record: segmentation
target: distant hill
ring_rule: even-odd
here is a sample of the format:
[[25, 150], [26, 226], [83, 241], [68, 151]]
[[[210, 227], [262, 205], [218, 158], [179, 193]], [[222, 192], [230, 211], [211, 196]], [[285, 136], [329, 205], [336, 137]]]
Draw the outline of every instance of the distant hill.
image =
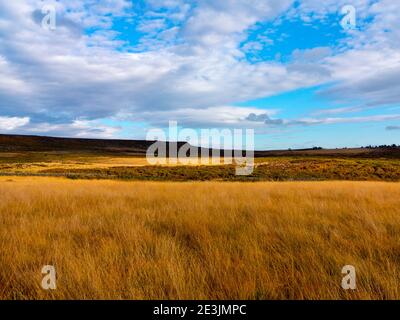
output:
[[[8, 135], [0, 134], [0, 152], [79, 152], [102, 153], [124, 154], [139, 155], [145, 155], [148, 147], [156, 141], [138, 140], [106, 139], [69, 138], [64, 138], [43, 136], [25, 135]], [[178, 142], [178, 148], [187, 143], [185, 142]]]
[[378, 147], [376, 148], [352, 148], [330, 149], [316, 149], [312, 148], [310, 149], [288, 150], [262, 151], [256, 151], [255, 154], [256, 157], [266, 157], [270, 156], [285, 157], [290, 156], [307, 157], [311, 156], [316, 157], [333, 157], [366, 158], [396, 158], [400, 159], [400, 147]]
[[[155, 141], [136, 140], [98, 139], [70, 138], [63, 138], [42, 136], [24, 135], [8, 135], [0, 134], [0, 152], [80, 152], [103, 153], [124, 154], [128, 153], [134, 155], [145, 155], [147, 148]], [[319, 148], [296, 150], [255, 151], [255, 157], [282, 156], [313, 156], [336, 157], [369, 157], [373, 158], [380, 157], [400, 158], [400, 147], [381, 147], [377, 148], [360, 148], [338, 149], [325, 149]], [[186, 142], [179, 142], [178, 147], [182, 146]]]
[[40, 136], [16, 135], [4, 135], [0, 134], [0, 152], [9, 151], [7, 152], [26, 151], [77, 151], [100, 152], [129, 152], [142, 154], [146, 153], [147, 148], [154, 142], [142, 140], [122, 140], [94, 139], [72, 138], [63, 138]]

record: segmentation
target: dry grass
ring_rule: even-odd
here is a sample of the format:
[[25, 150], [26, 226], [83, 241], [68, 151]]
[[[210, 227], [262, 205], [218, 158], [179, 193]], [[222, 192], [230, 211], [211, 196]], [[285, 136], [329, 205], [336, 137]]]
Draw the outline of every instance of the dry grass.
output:
[[46, 169], [62, 169], [66, 170], [75, 169], [100, 169], [112, 167], [129, 166], [142, 166], [149, 165], [145, 157], [111, 156], [91, 154], [67, 153], [44, 153], [26, 152], [24, 153], [0, 153], [0, 173], [6, 173], [19, 174], [30, 173], [35, 174]]
[[250, 176], [236, 176], [235, 171], [235, 165], [223, 165], [224, 161], [220, 159], [214, 164], [210, 161], [202, 161], [202, 165], [185, 165], [172, 163], [153, 166], [149, 164], [146, 158], [137, 156], [118, 156], [94, 154], [72, 153], [48, 153], [40, 152], [0, 153], [0, 176], [44, 176], [67, 177], [73, 179], [108, 179], [131, 180], [176, 181], [264, 181], [321, 181], [325, 180], [380, 181], [387, 181], [400, 182], [400, 160], [390, 158], [369, 158], [289, 157], [278, 157], [256, 158], [254, 170]]
[[[400, 185], [395, 183], [365, 182], [330, 182], [252, 183], [196, 182], [184, 183], [96, 181], [75, 181], [53, 178], [4, 178], [0, 179], [0, 299], [225, 299], [400, 299]], [[58, 274], [57, 291], [45, 291], [40, 288], [42, 265], [55, 264]], [[347, 264], [353, 264], [357, 270], [357, 290], [348, 293], [341, 288], [341, 267]]]
[[[146, 157], [140, 156], [126, 156], [120, 155], [116, 156], [110, 155], [74, 153], [30, 152], [10, 153], [0, 152], [0, 175], [37, 175], [48, 171], [67, 172], [77, 170], [106, 170], [110, 168], [117, 169], [121, 167], [134, 169], [138, 167], [149, 166], [149, 162]], [[198, 164], [210, 166], [224, 165], [224, 158], [216, 158], [214, 164], [211, 158], [194, 161], [186, 166], [192, 167]], [[169, 167], [182, 166], [177, 158], [158, 158], [157, 160], [163, 163], [162, 167]], [[229, 163], [233, 163], [232, 158]]]

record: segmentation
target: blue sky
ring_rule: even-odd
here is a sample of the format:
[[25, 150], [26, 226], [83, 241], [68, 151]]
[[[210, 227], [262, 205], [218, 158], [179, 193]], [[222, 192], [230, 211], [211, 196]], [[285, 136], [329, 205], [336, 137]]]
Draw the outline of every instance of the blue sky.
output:
[[[18, 2], [0, 1], [0, 133], [35, 134], [56, 136], [143, 139], [150, 128], [166, 128], [169, 121], [177, 121], [180, 127], [198, 130], [202, 128], [250, 128], [256, 131], [256, 149], [281, 149], [319, 146], [331, 148], [400, 143], [400, 34], [398, 30], [400, 2], [385, 0], [322, 1], [310, 0], [228, 0], [221, 2], [206, 0], [155, 0], [143, 1], [118, 0], [80, 1], [27, 0]], [[348, 4], [354, 10], [355, 24], [350, 28], [343, 27], [342, 22], [351, 17], [351, 12], [342, 10]], [[56, 19], [54, 31], [43, 23], [53, 7]]]

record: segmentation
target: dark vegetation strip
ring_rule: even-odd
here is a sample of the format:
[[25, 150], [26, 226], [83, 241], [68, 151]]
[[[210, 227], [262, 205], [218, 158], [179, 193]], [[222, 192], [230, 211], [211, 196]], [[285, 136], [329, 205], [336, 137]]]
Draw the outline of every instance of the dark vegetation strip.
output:
[[320, 160], [316, 159], [310, 160], [293, 159], [291, 160], [282, 160], [270, 161], [256, 166], [251, 176], [239, 176], [235, 175], [235, 166], [231, 165], [211, 166], [170, 166], [114, 167], [107, 168], [87, 169], [49, 169], [41, 170], [38, 174], [60, 176], [64, 176], [73, 179], [112, 179], [135, 180], [178, 181], [202, 181], [213, 180], [236, 181], [305, 181], [322, 180], [393, 181], [400, 181], [400, 161], [396, 160], [372, 160], [368, 159], [360, 160], [330, 160], [332, 159]]

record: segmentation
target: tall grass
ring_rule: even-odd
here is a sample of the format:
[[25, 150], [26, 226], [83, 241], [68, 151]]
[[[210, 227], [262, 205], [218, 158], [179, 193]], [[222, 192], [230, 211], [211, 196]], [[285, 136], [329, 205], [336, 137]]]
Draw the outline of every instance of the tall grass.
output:
[[[151, 182], [85, 181], [50, 178], [0, 178], [0, 299], [391, 299], [400, 299], [400, 185], [395, 183], [363, 182], [268, 182], [256, 183], [192, 182], [177, 183]], [[357, 290], [347, 292], [341, 288], [341, 268], [346, 264], [355, 265], [357, 273]], [[41, 288], [41, 268], [45, 265], [54, 265], [57, 270], [57, 290], [47, 292]]]

